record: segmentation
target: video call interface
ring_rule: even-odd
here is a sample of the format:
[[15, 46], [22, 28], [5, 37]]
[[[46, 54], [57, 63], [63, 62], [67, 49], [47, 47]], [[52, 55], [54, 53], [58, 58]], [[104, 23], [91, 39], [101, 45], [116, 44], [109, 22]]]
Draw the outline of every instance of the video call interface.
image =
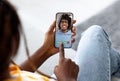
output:
[[64, 43], [63, 44], [65, 48], [70, 48], [72, 46], [71, 39], [72, 37], [71, 36], [72, 30], [71, 32], [72, 23], [71, 22], [73, 18], [73, 14], [70, 14], [72, 13], [67, 14], [60, 13], [56, 15], [56, 27], [55, 40], [55, 47], [57, 47], [57, 49], [60, 45], [60, 43]]

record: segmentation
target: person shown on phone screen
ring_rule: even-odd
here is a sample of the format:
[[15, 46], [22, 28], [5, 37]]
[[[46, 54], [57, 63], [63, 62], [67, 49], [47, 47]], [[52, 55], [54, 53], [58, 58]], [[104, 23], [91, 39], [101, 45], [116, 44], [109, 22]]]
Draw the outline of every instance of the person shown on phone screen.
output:
[[58, 34], [59, 32], [63, 34], [67, 33], [71, 33], [71, 19], [68, 14], [63, 14], [60, 19], [60, 20], [58, 24], [59, 29]]
[[71, 27], [72, 29], [71, 22], [71, 18], [67, 13], [66, 15], [65, 13], [61, 15], [59, 19], [59, 22], [57, 23], [58, 25], [58, 31], [56, 31], [56, 35], [55, 39], [56, 41], [55, 46], [58, 47], [59, 47], [60, 43], [62, 42], [64, 45], [64, 47], [69, 48], [72, 46], [71, 41], [71, 32], [72, 34]]

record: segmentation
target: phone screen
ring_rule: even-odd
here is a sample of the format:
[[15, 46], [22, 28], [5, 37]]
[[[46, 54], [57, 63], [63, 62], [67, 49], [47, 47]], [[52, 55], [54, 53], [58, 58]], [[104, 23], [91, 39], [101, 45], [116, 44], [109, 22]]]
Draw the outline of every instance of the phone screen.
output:
[[69, 12], [60, 12], [56, 14], [56, 21], [55, 36], [55, 47], [59, 48], [61, 42], [62, 44], [63, 42], [64, 48], [71, 48], [72, 46], [72, 42], [71, 41], [72, 35], [71, 37], [72, 33], [71, 35], [72, 31], [72, 26], [73, 14]]

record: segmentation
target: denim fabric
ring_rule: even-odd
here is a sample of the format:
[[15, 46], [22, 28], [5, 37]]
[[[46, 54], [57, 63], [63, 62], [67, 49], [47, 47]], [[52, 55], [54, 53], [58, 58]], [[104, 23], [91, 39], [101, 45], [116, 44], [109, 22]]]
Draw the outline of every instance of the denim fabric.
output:
[[120, 66], [120, 56], [118, 52], [114, 49], [111, 47], [111, 43], [108, 36], [104, 30], [103, 29], [103, 28], [97, 25], [94, 25], [90, 27], [83, 33], [82, 32], [82, 36], [78, 46], [77, 53], [75, 58], [75, 62], [79, 65], [80, 69], [80, 71], [78, 75], [78, 81], [111, 81], [111, 76], [118, 76], [119, 78], [120, 74], [120, 71], [119, 73], [120, 69], [119, 70]]

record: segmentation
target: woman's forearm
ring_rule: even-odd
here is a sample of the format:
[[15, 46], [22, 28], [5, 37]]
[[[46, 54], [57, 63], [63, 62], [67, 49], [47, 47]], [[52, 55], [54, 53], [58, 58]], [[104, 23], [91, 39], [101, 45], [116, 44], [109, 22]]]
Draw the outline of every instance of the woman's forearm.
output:
[[29, 71], [34, 72], [34, 70], [31, 65], [31, 64], [35, 66], [36, 68], [36, 69], [43, 64], [43, 63], [46, 59], [50, 57], [49, 54], [46, 53], [48, 53], [45, 47], [44, 46], [42, 47], [35, 52], [31, 57], [30, 55], [30, 60], [28, 59], [21, 64], [20, 67], [22, 70], [26, 70]]

